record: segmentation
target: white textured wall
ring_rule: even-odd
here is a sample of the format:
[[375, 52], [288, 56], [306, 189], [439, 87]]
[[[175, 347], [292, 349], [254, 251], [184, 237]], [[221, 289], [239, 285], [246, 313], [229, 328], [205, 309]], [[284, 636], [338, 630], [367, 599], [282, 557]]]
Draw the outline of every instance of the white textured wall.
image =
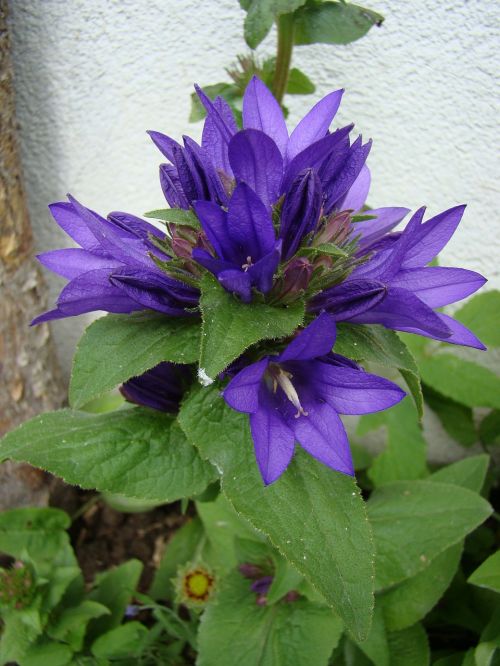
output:
[[[17, 99], [24, 166], [31, 214], [40, 251], [66, 245], [67, 241], [48, 215], [46, 205], [70, 192], [86, 204], [104, 213], [117, 208], [138, 214], [164, 204], [156, 173], [160, 157], [144, 130], [157, 128], [178, 138], [183, 133], [199, 134], [199, 128], [188, 125], [189, 96], [193, 80], [205, 85], [223, 79], [223, 71], [237, 53], [246, 51], [242, 36], [243, 14], [236, 0], [11, 0]], [[387, 16], [383, 27], [348, 47], [321, 46], [299, 47], [293, 60], [319, 84], [315, 100], [331, 89], [346, 87], [340, 122], [356, 121], [358, 129], [375, 140], [369, 162], [373, 173], [372, 205], [428, 205], [432, 213], [462, 202], [469, 202], [463, 225], [442, 257], [444, 262], [482, 271], [496, 287], [500, 286], [498, 263], [500, 249], [497, 145], [498, 83], [494, 77], [500, 70], [498, 40], [499, 5], [482, 0], [414, 0], [367, 0], [366, 4]], [[83, 323], [82, 317], [53, 324], [62, 360], [67, 368]], [[310, 97], [288, 99], [292, 122], [314, 99]], [[272, 33], [264, 43], [264, 51], [271, 54], [275, 40]], [[50, 284], [54, 299], [62, 283], [52, 278]]]

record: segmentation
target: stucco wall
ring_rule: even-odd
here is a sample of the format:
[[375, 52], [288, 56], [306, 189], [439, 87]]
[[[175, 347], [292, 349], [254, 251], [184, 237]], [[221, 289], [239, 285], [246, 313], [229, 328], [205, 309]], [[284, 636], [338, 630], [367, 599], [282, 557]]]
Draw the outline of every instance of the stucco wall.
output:
[[[242, 37], [243, 13], [235, 0], [12, 0], [11, 7], [18, 111], [23, 159], [30, 209], [39, 250], [65, 246], [68, 241], [49, 217], [46, 205], [70, 192], [87, 205], [104, 213], [117, 208], [138, 214], [164, 204], [156, 173], [160, 157], [144, 130], [159, 129], [179, 138], [182, 133], [199, 134], [199, 127], [187, 125], [191, 83], [210, 84], [224, 77], [223, 70], [237, 54], [246, 50]], [[370, 0], [369, 6], [386, 15], [385, 25], [360, 41], [346, 47], [320, 46], [297, 48], [293, 60], [319, 84], [314, 100], [333, 88], [347, 88], [338, 122], [355, 121], [360, 132], [375, 139], [369, 162], [373, 175], [372, 205], [427, 205], [432, 213], [462, 202], [469, 202], [463, 225], [442, 257], [444, 262], [482, 271], [494, 286], [499, 286], [499, 211], [496, 127], [498, 104], [494, 77], [500, 70], [498, 51], [498, 10], [493, 2], [458, 0], [451, 2], [392, 0]], [[53, 324], [63, 363], [67, 369], [85, 318], [78, 318]], [[314, 98], [289, 98], [292, 123]], [[268, 36], [263, 51], [273, 52], [275, 34]], [[53, 298], [63, 283], [50, 277]]]

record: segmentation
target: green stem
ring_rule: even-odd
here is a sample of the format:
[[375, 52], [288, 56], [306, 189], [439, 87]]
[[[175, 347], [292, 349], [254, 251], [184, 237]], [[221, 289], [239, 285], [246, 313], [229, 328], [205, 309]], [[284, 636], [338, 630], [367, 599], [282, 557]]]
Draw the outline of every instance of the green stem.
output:
[[281, 105], [287, 86], [292, 55], [294, 36], [294, 17], [292, 13], [280, 15], [277, 23], [278, 31], [278, 40], [277, 49], [276, 66], [273, 84], [273, 95]]

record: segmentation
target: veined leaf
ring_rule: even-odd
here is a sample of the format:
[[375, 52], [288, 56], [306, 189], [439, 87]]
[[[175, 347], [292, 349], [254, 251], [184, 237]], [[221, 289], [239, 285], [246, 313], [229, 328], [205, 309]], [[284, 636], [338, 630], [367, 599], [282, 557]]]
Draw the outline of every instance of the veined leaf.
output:
[[384, 20], [383, 16], [372, 10], [364, 8], [354, 4], [345, 2], [328, 2], [311, 3], [297, 12], [295, 24], [295, 43], [299, 45], [304, 44], [322, 43], [333, 44], [347, 44], [362, 37], [374, 26], [380, 26]]

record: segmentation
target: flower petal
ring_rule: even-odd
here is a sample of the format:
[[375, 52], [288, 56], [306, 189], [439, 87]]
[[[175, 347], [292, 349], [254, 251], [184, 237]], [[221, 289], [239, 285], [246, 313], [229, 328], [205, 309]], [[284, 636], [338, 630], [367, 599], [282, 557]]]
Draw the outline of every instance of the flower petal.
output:
[[367, 198], [371, 183], [371, 173], [366, 163], [362, 168], [356, 179], [349, 189], [342, 201], [338, 206], [338, 210], [351, 210], [355, 212], [359, 211], [363, 206]]
[[170, 207], [187, 209], [189, 208], [189, 204], [183, 191], [175, 166], [167, 164], [163, 164], [159, 166], [160, 176], [160, 184], [166, 200]]
[[229, 406], [234, 410], [245, 413], [255, 413], [259, 407], [259, 402], [260, 388], [263, 376], [269, 364], [269, 359], [266, 357], [259, 361], [243, 368], [230, 382], [223, 391], [222, 395]]
[[57, 301], [58, 309], [66, 316], [72, 316], [95, 311], [105, 311], [115, 313], [128, 313], [145, 308], [130, 298], [110, 282], [110, 269], [97, 269], [80, 275], [68, 283], [62, 291]]
[[310, 372], [310, 383], [315, 394], [325, 400], [337, 413], [355, 415], [372, 413], [386, 409], [398, 403], [406, 394], [398, 385], [384, 378], [364, 372], [363, 370], [316, 361], [312, 365]]
[[279, 235], [283, 240], [283, 253], [284, 259], [290, 259], [296, 252], [304, 236], [316, 229], [320, 216], [323, 199], [321, 183], [315, 171], [309, 168], [303, 173], [299, 174], [286, 194], [282, 207], [281, 220]]
[[227, 228], [234, 250], [233, 260], [243, 265], [249, 256], [255, 262], [274, 250], [275, 234], [270, 212], [257, 195], [246, 183], [239, 183], [236, 188], [229, 202], [227, 221]]
[[334, 209], [338, 209], [341, 204], [342, 199], [351, 187], [360, 173], [366, 161], [372, 145], [371, 140], [364, 144], [360, 135], [350, 148], [345, 158], [342, 162], [331, 174], [326, 182], [322, 182], [326, 198], [325, 209], [327, 213]]
[[344, 90], [342, 89], [328, 94], [322, 99], [306, 114], [293, 131], [290, 137], [287, 148], [286, 155], [287, 162], [291, 160], [298, 154], [310, 145], [325, 136], [338, 109], [341, 101]]
[[233, 269], [235, 270], [229, 270], [223, 271], [218, 274], [218, 280], [226, 290], [239, 296], [243, 302], [247, 303], [251, 302], [252, 297], [251, 290], [251, 280], [247, 271]]
[[259, 130], [249, 129], [238, 132], [231, 140], [229, 144], [229, 160], [234, 174], [238, 182], [243, 182], [250, 186], [268, 208], [275, 203], [279, 195], [279, 190], [283, 173], [283, 159], [277, 146], [271, 138]]
[[229, 237], [227, 215], [219, 206], [212, 202], [202, 201], [194, 201], [193, 206], [203, 228], [212, 246], [220, 258], [228, 261], [233, 262], [235, 252], [233, 245]]
[[391, 281], [391, 286], [400, 287], [412, 292], [424, 303], [432, 308], [441, 307], [462, 300], [482, 287], [486, 281], [484, 277], [475, 272], [459, 268], [437, 267], [424, 267], [404, 270], [399, 271], [397, 275]]
[[336, 329], [335, 322], [332, 316], [326, 313], [322, 313], [315, 319], [293, 339], [282, 353], [278, 356], [277, 361], [280, 362], [299, 360], [303, 361], [316, 358], [329, 353], [332, 349], [334, 345], [336, 337]]
[[404, 268], [411, 268], [423, 266], [431, 261], [446, 245], [455, 231], [463, 215], [465, 209], [465, 205], [460, 205], [443, 212], [425, 222], [415, 234], [409, 247], [406, 252], [402, 266]]
[[374, 280], [352, 279], [344, 282], [332, 288], [323, 291], [314, 298], [309, 305], [309, 310], [313, 312], [324, 310], [328, 311], [336, 321], [341, 321], [352, 318], [374, 307], [385, 298], [387, 291], [386, 286], [382, 283]]
[[466, 327], [460, 322], [442, 313], [436, 313], [443, 323], [451, 331], [451, 335], [447, 337], [429, 334], [428, 332], [417, 327], [402, 327], [397, 329], [406, 332], [413, 333], [452, 344], [461, 345], [476, 348], [482, 350], [486, 350], [486, 346]]
[[295, 445], [295, 438], [292, 431], [275, 408], [273, 397], [266, 389], [261, 387], [261, 397], [258, 411], [250, 415], [250, 425], [258, 467], [265, 484], [273, 483], [287, 468], [293, 456]]
[[71, 203], [65, 202], [58, 202], [49, 205], [49, 209], [53, 217], [59, 226], [75, 241], [84, 249], [90, 251], [103, 253], [103, 251], [94, 235], [87, 226]]
[[259, 291], [264, 294], [268, 293], [272, 289], [274, 274], [276, 273], [281, 256], [281, 239], [275, 243], [275, 245], [271, 252], [266, 255], [248, 269], [252, 284]]
[[198, 248], [194, 248], [192, 252], [192, 258], [216, 276], [223, 271], [234, 270], [235, 267], [233, 263], [215, 258], [205, 250]]
[[307, 417], [302, 415], [293, 421], [293, 428], [296, 439], [307, 452], [322, 463], [335, 470], [350, 475], [354, 475], [354, 468], [347, 435], [341, 420], [337, 413], [327, 404], [310, 400], [304, 401], [304, 406], [308, 413]]
[[109, 272], [123, 265], [119, 262], [107, 257], [98, 255], [79, 248], [69, 248], [51, 251], [36, 255], [41, 264], [55, 273], [70, 280], [88, 271], [107, 268]]
[[288, 132], [282, 110], [280, 105], [265, 84], [255, 76], [253, 76], [246, 88], [243, 100], [243, 127], [247, 129], [251, 128], [260, 130], [272, 138], [278, 147], [284, 157], [288, 141]]
[[[236, 133], [238, 129], [231, 109], [227, 103], [222, 97], [218, 96], [213, 103], [213, 112], [207, 114], [204, 124], [202, 136], [202, 146], [216, 168], [231, 176], [232, 172], [229, 162], [228, 153], [228, 146], [231, 136]], [[222, 122], [225, 130], [221, 131], [220, 126]], [[217, 114], [218, 121], [216, 121], [213, 114]]]
[[381, 238], [395, 227], [408, 214], [410, 209], [401, 207], [387, 207], [375, 209], [367, 210], [362, 214], [376, 217], [374, 219], [358, 222], [353, 225], [353, 229], [351, 237], [360, 236], [359, 243], [361, 249], [364, 249]]
[[155, 131], [147, 131], [147, 133], [150, 137], [156, 146], [160, 151], [170, 162], [174, 162], [173, 154], [173, 150], [174, 146], [181, 148], [177, 141], [166, 135], [162, 133]]
[[446, 338], [451, 332], [438, 314], [411, 292], [397, 287], [389, 287], [386, 296], [377, 306], [354, 317], [350, 320], [358, 323], [379, 324], [391, 329], [402, 330], [409, 328], [417, 328], [425, 335], [435, 336]]

